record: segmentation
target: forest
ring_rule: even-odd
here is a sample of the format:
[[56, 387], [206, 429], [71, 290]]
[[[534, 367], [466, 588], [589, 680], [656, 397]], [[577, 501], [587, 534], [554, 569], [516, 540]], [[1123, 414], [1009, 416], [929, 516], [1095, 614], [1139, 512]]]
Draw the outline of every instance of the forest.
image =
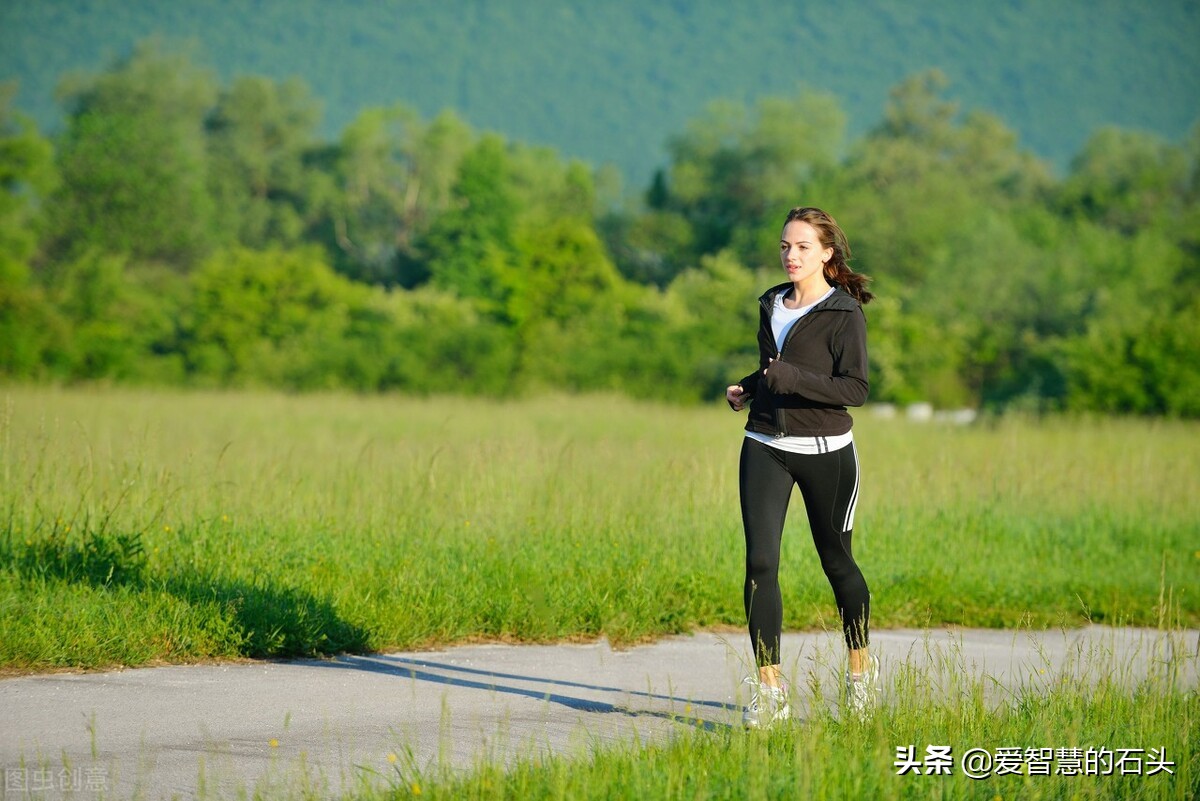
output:
[[1200, 417], [1200, 127], [1178, 144], [1135, 129], [1096, 129], [1062, 176], [1025, 149], [1002, 119], [946, 100], [946, 77], [934, 69], [899, 78], [874, 128], [851, 139], [840, 99], [813, 89], [747, 102], [715, 102], [668, 139], [666, 164], [636, 193], [623, 192], [614, 171], [566, 158], [557, 151], [474, 129], [451, 110], [427, 118], [405, 103], [365, 108], [333, 138], [320, 133], [320, 100], [302, 80], [243, 75], [222, 81], [188, 55], [149, 40], [96, 72], [76, 74], [60, 86], [63, 129], [50, 136], [15, 108], [11, 83], [0, 96], [0, 372], [6, 382], [72, 382], [507, 396], [546, 392], [614, 392], [673, 402], [707, 402], [753, 367], [758, 293], [782, 279], [775, 252], [781, 220], [792, 205], [822, 205], [849, 234], [856, 270], [872, 277], [876, 300], [868, 306], [873, 401], [991, 409]]
[[448, 107], [476, 130], [494, 130], [522, 142], [551, 146], [567, 157], [618, 167], [631, 188], [645, 185], [667, 161], [666, 141], [717, 97], [748, 103], [811, 88], [836, 96], [847, 116], [847, 132], [856, 140], [879, 122], [890, 88], [901, 78], [936, 66], [948, 76], [948, 95], [965, 110], [985, 110], [1005, 120], [1025, 148], [1048, 160], [1060, 176], [1093, 130], [1106, 124], [1136, 127], [1180, 142], [1196, 119], [1200, 89], [1195, 42], [1200, 41], [1200, 7], [1192, 0], [1155, 0], [1151, 7], [1120, 0], [997, 0], [964, 4], [961, 0], [855, 0], [851, 2], [726, 0], [603, 0], [339, 0], [189, 0], [39, 0], [0, 3], [0, 78], [20, 81], [15, 104], [47, 132], [58, 133], [66, 119], [56, 91], [61, 77], [75, 70], [91, 71], [153, 34], [194, 51], [227, 83], [244, 74], [303, 79], [318, 98], [322, 116], [315, 129], [324, 138], [336, 138], [363, 108], [391, 105], [400, 99], [429, 119]]

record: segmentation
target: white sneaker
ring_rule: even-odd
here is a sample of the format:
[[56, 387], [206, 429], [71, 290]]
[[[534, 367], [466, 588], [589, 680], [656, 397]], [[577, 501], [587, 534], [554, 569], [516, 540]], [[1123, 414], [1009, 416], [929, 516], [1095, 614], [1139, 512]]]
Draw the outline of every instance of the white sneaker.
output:
[[755, 729], [769, 726], [780, 721], [787, 720], [790, 716], [787, 686], [773, 687], [764, 684], [756, 677], [747, 677], [742, 683], [750, 686], [750, 700], [743, 713], [743, 723], [745, 727]]
[[878, 703], [880, 670], [880, 665], [878, 657], [870, 654], [868, 668], [866, 672], [855, 678], [848, 670], [845, 676], [845, 695], [844, 710], [850, 714], [861, 719], [868, 717], [873, 713]]

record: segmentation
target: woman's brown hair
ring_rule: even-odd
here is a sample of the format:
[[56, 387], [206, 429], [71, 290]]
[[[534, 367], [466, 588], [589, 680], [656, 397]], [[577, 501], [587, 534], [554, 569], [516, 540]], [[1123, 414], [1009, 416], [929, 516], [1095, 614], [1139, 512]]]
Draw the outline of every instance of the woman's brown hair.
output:
[[795, 207], [789, 211], [784, 225], [797, 220], [808, 223], [816, 230], [822, 247], [834, 249], [831, 258], [825, 263], [824, 274], [827, 281], [840, 287], [862, 304], [869, 303], [875, 296], [865, 288], [871, 279], [867, 276], [853, 271], [848, 264], [851, 257], [851, 250], [846, 236], [838, 224], [827, 212], [815, 207]]

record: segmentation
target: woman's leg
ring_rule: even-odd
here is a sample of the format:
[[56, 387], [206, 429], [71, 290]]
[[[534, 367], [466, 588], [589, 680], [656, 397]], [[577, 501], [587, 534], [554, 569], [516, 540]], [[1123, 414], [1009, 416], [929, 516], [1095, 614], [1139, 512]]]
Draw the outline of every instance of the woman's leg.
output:
[[746, 571], [744, 589], [744, 601], [751, 640], [760, 674], [760, 680], [769, 686], [779, 686], [780, 644], [783, 613], [778, 578], [782, 532], [794, 481], [787, 469], [781, 452], [757, 441], [746, 438], [742, 447], [739, 469], [739, 487], [746, 546]]
[[870, 597], [868, 586], [852, 554], [852, 531], [859, 484], [858, 461], [856, 447], [852, 444], [831, 453], [811, 455], [788, 454], [788, 460], [803, 495], [814, 542], [824, 571], [831, 585], [842, 623], [845, 640], [850, 652], [850, 670], [855, 673], [865, 672], [868, 664]]

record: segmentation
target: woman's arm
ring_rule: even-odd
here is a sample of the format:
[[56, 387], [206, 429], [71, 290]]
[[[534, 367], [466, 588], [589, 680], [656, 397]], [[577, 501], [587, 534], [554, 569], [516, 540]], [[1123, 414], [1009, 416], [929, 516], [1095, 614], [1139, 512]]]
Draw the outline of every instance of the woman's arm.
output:
[[762, 374], [770, 390], [777, 394], [794, 394], [815, 402], [846, 406], [860, 406], [866, 401], [869, 391], [865, 317], [860, 308], [846, 315], [847, 321], [835, 335], [836, 347], [832, 374], [826, 375], [803, 369], [782, 360], [772, 360]]

